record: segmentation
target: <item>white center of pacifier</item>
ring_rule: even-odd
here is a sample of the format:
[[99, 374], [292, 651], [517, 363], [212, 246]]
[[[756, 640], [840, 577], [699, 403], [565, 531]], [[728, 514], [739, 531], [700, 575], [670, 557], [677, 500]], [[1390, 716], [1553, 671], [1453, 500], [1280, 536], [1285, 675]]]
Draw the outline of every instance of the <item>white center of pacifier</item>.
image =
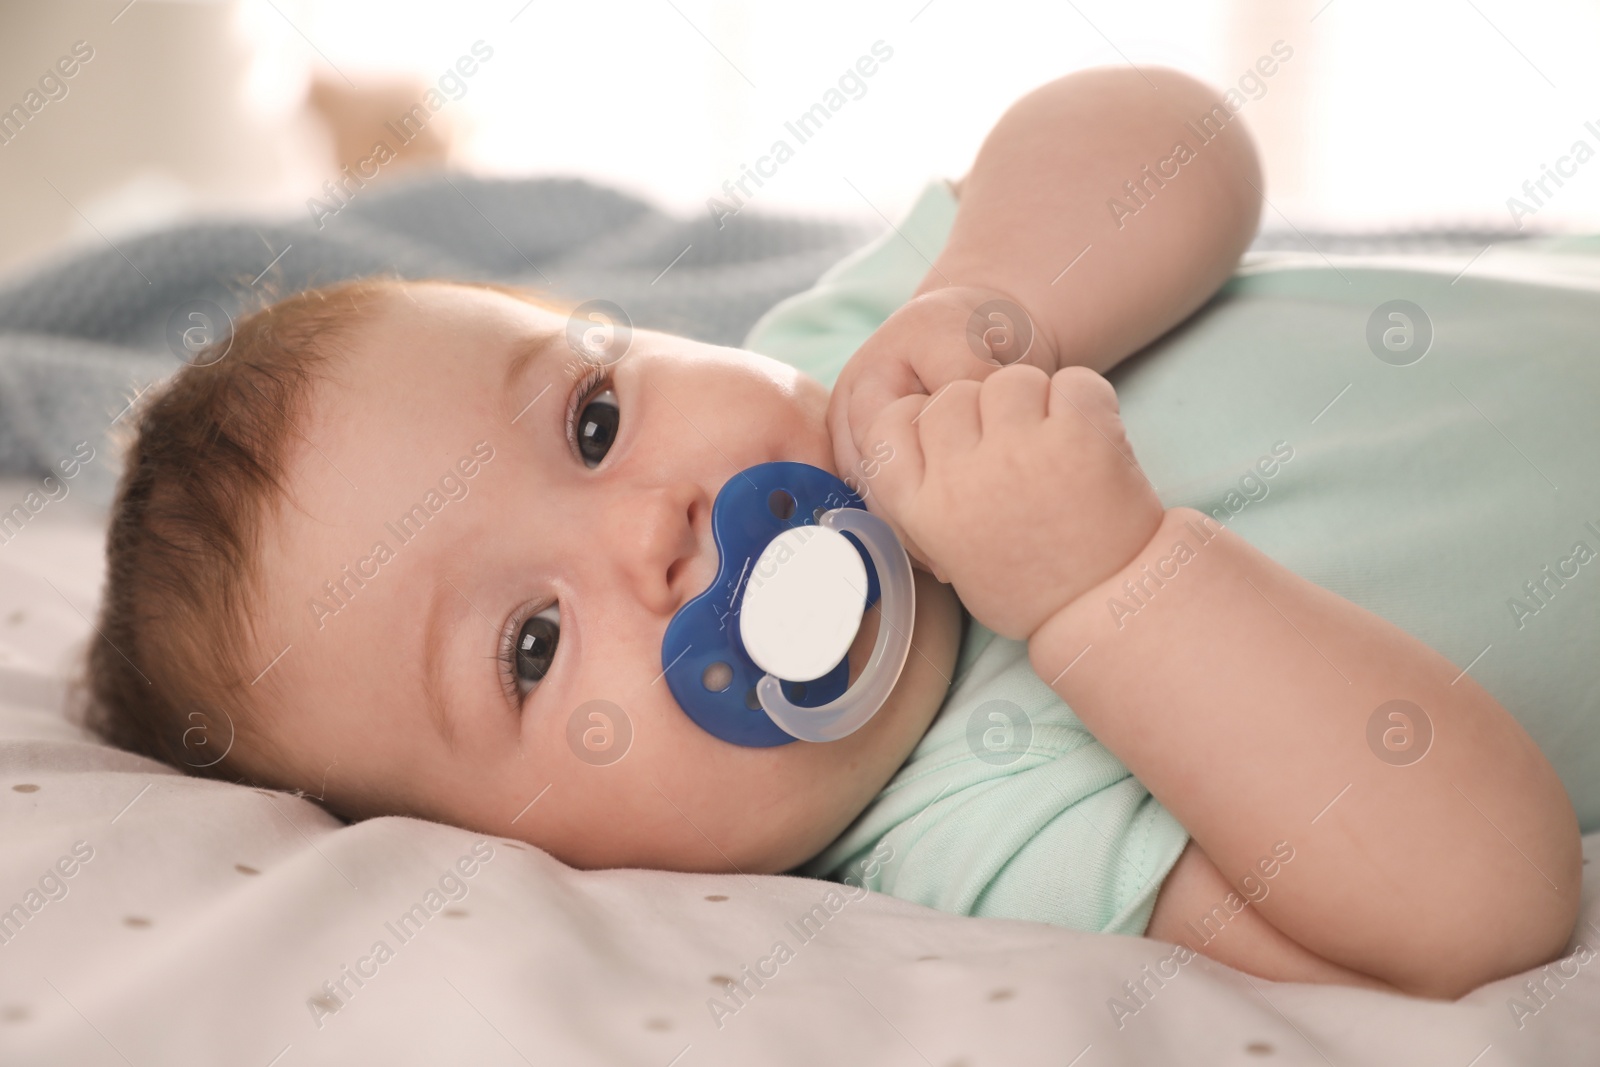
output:
[[867, 572], [859, 551], [841, 532], [821, 526], [790, 528], [771, 541], [756, 561], [747, 580], [740, 610], [740, 632], [747, 654], [762, 669], [782, 680], [801, 682], [821, 677], [841, 662], [859, 630], [866, 603]]

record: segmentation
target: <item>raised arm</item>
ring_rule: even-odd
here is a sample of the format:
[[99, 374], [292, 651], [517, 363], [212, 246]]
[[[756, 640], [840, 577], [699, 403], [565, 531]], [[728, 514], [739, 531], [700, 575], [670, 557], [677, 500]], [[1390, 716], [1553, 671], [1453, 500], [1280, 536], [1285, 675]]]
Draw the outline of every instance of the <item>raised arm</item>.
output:
[[1057, 360], [1055, 366], [1082, 365], [1103, 373], [1187, 317], [1227, 279], [1253, 237], [1259, 220], [1262, 182], [1256, 151], [1247, 130], [1214, 90], [1178, 71], [1156, 68], [1099, 68], [1061, 77], [1019, 99], [993, 127], [959, 190], [960, 208], [946, 245], [917, 291], [918, 295], [952, 285], [997, 290], [1026, 309]]
[[[997, 298], [1020, 306], [1039, 332], [1022, 361], [1051, 373], [1070, 364], [1104, 372], [1191, 314], [1226, 280], [1254, 233], [1259, 217], [1261, 180], [1254, 147], [1241, 122], [1214, 91], [1178, 71], [1107, 68], [1074, 73], [1037, 89], [1014, 104], [990, 131], [969, 174], [959, 184], [960, 206], [946, 245], [912, 299], [892, 314], [855, 353], [836, 380], [827, 418], [838, 470], [854, 476], [872, 447], [865, 430], [887, 405], [905, 396], [930, 395], [956, 380], [981, 380], [1010, 358], [996, 347], [994, 363], [978, 358], [974, 344], [976, 312]], [[1006, 331], [983, 331], [989, 341]], [[858, 488], [872, 505], [867, 484]]]

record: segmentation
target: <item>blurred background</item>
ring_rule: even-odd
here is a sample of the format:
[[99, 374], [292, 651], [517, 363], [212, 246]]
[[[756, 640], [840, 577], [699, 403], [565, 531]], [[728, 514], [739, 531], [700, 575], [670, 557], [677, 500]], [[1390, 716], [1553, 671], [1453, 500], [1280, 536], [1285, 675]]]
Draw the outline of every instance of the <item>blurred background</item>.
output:
[[[1600, 226], [1600, 166], [1575, 148], [1600, 149], [1599, 1], [1595, 0], [897, 0], [820, 0], [784, 5], [718, 0], [457, 0], [449, 5], [411, 0], [2, 0], [0, 13], [0, 271], [12, 271], [71, 242], [102, 242], [183, 217], [221, 212], [305, 213], [347, 163], [391, 182], [409, 168], [441, 165], [487, 175], [577, 174], [617, 186], [681, 213], [704, 210], [785, 132], [878, 42], [891, 53], [816, 133], [748, 198], [751, 210], [810, 212], [880, 221], [905, 209], [927, 177], [962, 175], [992, 122], [1019, 94], [1073, 69], [1102, 64], [1171, 64], [1247, 96], [1242, 113], [1261, 145], [1268, 177], [1266, 225], [1308, 231], [1420, 228], [1563, 231]], [[435, 91], [425, 128], [404, 145], [388, 130]], [[1534, 204], [1522, 187], [1558, 167], [1567, 174]], [[396, 146], [392, 159], [371, 159], [378, 139]], [[1253, 74], [1259, 58], [1276, 55], [1272, 76]], [[1508, 197], [1534, 209], [1517, 217]]]

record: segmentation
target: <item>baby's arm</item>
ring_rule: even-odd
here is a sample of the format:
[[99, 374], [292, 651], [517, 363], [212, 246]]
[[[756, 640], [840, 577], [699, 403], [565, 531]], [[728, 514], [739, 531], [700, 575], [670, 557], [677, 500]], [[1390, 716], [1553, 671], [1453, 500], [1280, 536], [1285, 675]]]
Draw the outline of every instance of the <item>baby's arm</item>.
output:
[[[943, 251], [917, 290], [917, 295], [952, 285], [994, 289], [1025, 308], [1062, 365], [1080, 364], [1103, 373], [1187, 317], [1230, 276], [1259, 222], [1261, 175], [1252, 139], [1214, 90], [1177, 71], [1158, 68], [1098, 68], [1060, 78], [1020, 98], [995, 124], [959, 189], [960, 208]], [[1178, 163], [1180, 143], [1193, 153], [1187, 162]], [[1115, 198], [1126, 210], [1111, 209]]]
[[[1384, 985], [1415, 994], [1449, 997], [1554, 958], [1576, 922], [1581, 876], [1580, 840], [1572, 806], [1551, 765], [1516, 721], [1468, 675], [1400, 628], [1289, 571], [1192, 507], [1165, 509], [1135, 461], [1108, 381], [1088, 368], [1017, 365], [888, 404], [867, 431], [894, 449], [875, 479], [875, 502], [950, 581], [971, 614], [1001, 636], [1028, 641], [1030, 665], [1190, 832], [1195, 842], [1170, 877], [1180, 906], [1221, 909], [1223, 930], [1199, 950], [1253, 973], [1281, 979]], [[1152, 936], [1168, 937], [1202, 915], [1166, 909], [1158, 898]], [[1205, 901], [1203, 894], [1228, 885], [1253, 902], [1246, 915], [1222, 895]], [[1427, 749], [1386, 733], [1430, 726]]]
[[[1228, 883], [1270, 887], [1252, 908], [1276, 930], [1321, 959], [1419, 995], [1456, 997], [1488, 981], [1546, 962], [1562, 950], [1576, 922], [1581, 878], [1580, 840], [1571, 803], [1552, 767], [1523, 729], [1472, 677], [1399, 628], [1289, 571], [1193, 508], [1168, 509], [1156, 534], [1129, 564], [1055, 613], [1029, 640], [1031, 665], [1186, 828]], [[1412, 702], [1412, 742], [1429, 722], [1433, 739], [1422, 758], [1407, 764], [1382, 742], [1384, 729], [1406, 729], [1406, 720], [1373, 715], [1393, 699]], [[1220, 958], [1257, 974], [1281, 970], [1281, 953], [1237, 937]], [[1223, 901], [1189, 894], [1190, 912], [1175, 911], [1158, 935], [1199, 946], [1195, 937], [1171, 936]], [[1268, 883], [1258, 866], [1281, 841], [1294, 851]]]
[[[1201, 146], [1189, 127], [1218, 104], [1213, 92], [1174, 71], [1093, 70], [1054, 81], [1015, 104], [992, 131], [960, 191], [961, 208], [947, 245], [913, 300], [887, 321], [842, 373], [830, 414], [840, 455], [885, 436], [897, 446], [869, 501], [992, 630], [1029, 641], [1032, 667], [1187, 828], [1196, 841], [1164, 886], [1150, 933], [1168, 937], [1224, 900], [1209, 894], [1230, 884], [1257, 903], [1202, 950], [1250, 972], [1294, 980], [1349, 981], [1447, 997], [1554, 957], [1568, 940], [1577, 915], [1581, 869], [1576, 817], [1558, 777], [1526, 733], [1471, 677], [1395, 626], [1286, 570], [1192, 508], [1164, 511], [1134, 464], [1108, 389], [1056, 369], [1074, 364], [1103, 372], [1187, 316], [1226, 279], [1258, 223], [1260, 175], [1253, 147], [1237, 120]], [[1023, 305], [1041, 336], [1022, 367], [1004, 371], [966, 355], [967, 307], [997, 295]], [[1435, 734], [1424, 758], [1407, 766], [1384, 761], [1368, 741], [1371, 716], [1392, 699], [1420, 706]], [[1138, 212], [1117, 220], [1106, 204], [1128, 180], [1147, 182]], [[1170, 157], [1179, 139], [1196, 152], [1159, 188], [1142, 170]], [[1255, 891], [1279, 841], [1294, 849], [1292, 863], [1275, 863], [1267, 895]], [[1193, 556], [1179, 563], [1173, 545], [1182, 540]]]
[[[1174, 70], [1108, 68], [1078, 72], [1047, 84], [1014, 103], [991, 130], [959, 191], [960, 205], [946, 245], [912, 299], [891, 315], [851, 358], [836, 380], [827, 417], [839, 471], [861, 470], [866, 428], [891, 401], [914, 394], [931, 395], [954, 380], [979, 380], [1016, 358], [996, 349], [997, 362], [979, 360], [969, 344], [975, 311], [994, 298], [1020, 305], [1041, 335], [1021, 360], [1050, 373], [1070, 364], [1105, 372], [1195, 311], [1226, 279], [1254, 233], [1259, 218], [1261, 177], [1253, 143], [1213, 90]], [[1112, 210], [1114, 197], [1132, 214]], [[1137, 200], [1123, 185], [1138, 183]]]

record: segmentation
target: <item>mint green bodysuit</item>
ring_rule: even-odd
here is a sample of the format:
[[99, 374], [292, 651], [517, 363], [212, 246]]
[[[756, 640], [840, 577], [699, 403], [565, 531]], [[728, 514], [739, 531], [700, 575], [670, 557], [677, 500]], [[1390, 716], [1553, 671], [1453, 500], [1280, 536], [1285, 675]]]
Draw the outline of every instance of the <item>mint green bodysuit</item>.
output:
[[[1256, 256], [1192, 319], [1110, 373], [1135, 453], [1165, 504], [1205, 511], [1290, 569], [1393, 622], [1465, 668], [1517, 717], [1561, 773], [1585, 832], [1600, 828], [1600, 370], [1600, 242], [1584, 238], [1495, 247], [1461, 271], [1467, 256], [1446, 260]], [[844, 834], [796, 873], [837, 880], [885, 843], [893, 850], [866, 887], [954, 913], [1044, 921], [1091, 931], [1143, 934], [1162, 881], [1189, 840], [1186, 831], [1031, 669], [1025, 643], [999, 637], [968, 616], [951, 688], [932, 725], [904, 765]], [[942, 248], [958, 206], [944, 181], [933, 181], [897, 227], [830, 269], [813, 288], [777, 305], [752, 328], [745, 347], [789, 363], [830, 386], [855, 350], [915, 289]]]

